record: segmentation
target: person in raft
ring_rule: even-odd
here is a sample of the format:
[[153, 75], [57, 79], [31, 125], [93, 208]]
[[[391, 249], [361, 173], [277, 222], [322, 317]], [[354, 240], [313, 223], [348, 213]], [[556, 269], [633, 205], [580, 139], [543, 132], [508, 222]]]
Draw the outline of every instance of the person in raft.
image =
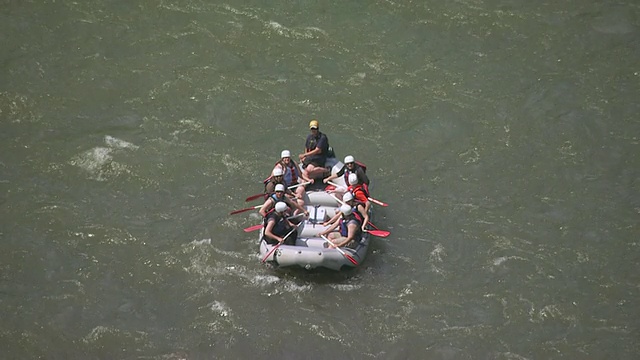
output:
[[303, 167], [303, 177], [305, 178], [314, 179], [328, 176], [329, 172], [324, 166], [329, 152], [329, 143], [328, 138], [324, 133], [320, 132], [318, 120], [312, 120], [309, 124], [310, 133], [307, 137], [305, 143], [305, 152], [298, 155]]

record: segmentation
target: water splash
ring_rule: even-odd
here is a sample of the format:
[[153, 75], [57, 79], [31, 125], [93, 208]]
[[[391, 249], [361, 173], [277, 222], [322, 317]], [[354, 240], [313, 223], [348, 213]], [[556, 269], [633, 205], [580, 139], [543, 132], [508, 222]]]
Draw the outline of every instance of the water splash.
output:
[[127, 149], [136, 150], [140, 147], [129, 142], [113, 137], [109, 135], [105, 135], [104, 140], [107, 145], [112, 148], [121, 149]]
[[90, 178], [100, 181], [105, 181], [112, 177], [116, 177], [122, 174], [132, 173], [128, 166], [114, 161], [113, 154], [123, 149], [130, 150], [136, 150], [140, 147], [129, 142], [119, 139], [109, 135], [105, 135], [104, 140], [107, 147], [102, 146], [98, 146], [72, 157], [68, 164], [76, 166], [84, 170], [90, 174]]

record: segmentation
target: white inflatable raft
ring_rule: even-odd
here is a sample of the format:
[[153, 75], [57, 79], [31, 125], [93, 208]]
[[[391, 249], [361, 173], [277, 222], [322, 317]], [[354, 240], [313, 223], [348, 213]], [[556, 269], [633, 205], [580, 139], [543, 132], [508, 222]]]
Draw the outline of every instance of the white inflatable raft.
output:
[[[326, 240], [316, 235], [328, 228], [321, 224], [335, 215], [341, 204], [329, 193], [322, 187], [313, 190], [313, 184], [311, 189], [307, 189], [305, 200], [305, 205], [309, 213], [309, 218], [302, 221], [297, 228], [298, 234], [295, 246], [291, 245], [281, 245], [273, 252], [274, 245], [268, 244], [263, 238], [263, 228], [259, 235], [260, 249], [260, 258], [262, 259], [271, 252], [272, 253], [264, 260], [277, 267], [300, 267], [306, 269], [325, 268], [333, 270], [340, 270], [344, 268], [356, 267], [363, 262], [367, 254], [370, 241], [368, 233], [363, 233], [355, 247], [329, 248]], [[343, 164], [339, 161], [335, 161], [332, 168], [332, 173], [340, 170]], [[333, 182], [344, 187], [344, 179], [340, 177]]]

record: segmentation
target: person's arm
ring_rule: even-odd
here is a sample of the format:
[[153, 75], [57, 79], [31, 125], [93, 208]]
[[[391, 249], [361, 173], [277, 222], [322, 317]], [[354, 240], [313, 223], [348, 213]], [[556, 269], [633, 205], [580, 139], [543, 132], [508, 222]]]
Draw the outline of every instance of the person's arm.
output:
[[273, 194], [275, 190], [275, 182], [271, 181], [269, 181], [265, 186], [265, 193], [269, 195]]
[[362, 212], [363, 218], [362, 230], [365, 231], [366, 229], [366, 227], [369, 221], [369, 214], [367, 211], [366, 207], [365, 207], [360, 204], [358, 206], [358, 210]]
[[332, 224], [338, 220], [341, 214], [339, 211], [331, 218], [331, 219], [327, 221], [322, 224], [323, 226], [327, 226], [331, 224]]
[[342, 241], [338, 243], [334, 243], [333, 247], [342, 247], [349, 243], [354, 237], [357, 231], [358, 226], [357, 225], [354, 221], [350, 221], [347, 225], [347, 231], [348, 229], [347, 237]]
[[267, 212], [271, 206], [271, 198], [268, 198], [264, 203], [262, 207], [261, 207], [259, 211], [260, 215], [264, 218], [265, 216], [266, 218]]
[[329, 147], [328, 140], [327, 136], [325, 134], [321, 133], [320, 137], [317, 142], [316, 149], [319, 149], [319, 153], [321, 153], [326, 156]]
[[370, 182], [368, 177], [362, 167], [358, 167], [357, 171], [358, 177], [360, 181], [368, 186]]
[[277, 242], [281, 243], [285, 240], [283, 238], [276, 235], [272, 232], [273, 229], [275, 225], [275, 219], [271, 219], [270, 218], [265, 229], [265, 235], [273, 239], [279, 241]]
[[293, 228], [297, 228], [298, 224], [296, 224], [290, 221], [289, 217], [285, 218], [289, 226], [289, 227]]
[[318, 146], [316, 146], [313, 150], [306, 152], [303, 155], [302, 153], [303, 158], [302, 156], [303, 159], [309, 156], [317, 155], [318, 154], [322, 153], [322, 151], [320, 147]]
[[347, 166], [343, 166], [340, 170], [340, 171], [335, 174], [332, 174], [323, 180], [324, 183], [328, 183], [330, 181], [339, 177], [340, 176], [344, 175], [344, 174], [346, 167]]
[[367, 216], [368, 216], [370, 209], [372, 203], [368, 200], [367, 200], [365, 204], [365, 214], [367, 214]]
[[339, 221], [336, 221], [329, 227], [323, 231], [317, 234], [319, 236], [326, 235], [330, 233], [339, 225]]
[[305, 146], [303, 150], [303, 153], [299, 154], [299, 159], [300, 161], [304, 161], [305, 157], [308, 156], [309, 150], [308, 152], [307, 147], [309, 143], [310, 137], [313, 135], [308, 135], [305, 141]]
[[330, 175], [326, 178], [323, 179], [323, 183], [325, 183], [325, 184], [334, 179], [338, 177], [338, 175], [336, 174], [332, 174]]
[[298, 178], [298, 183], [305, 182], [311, 182], [312, 180], [308, 178], [304, 172], [300, 171], [299, 165], [292, 160], [290, 161], [293, 163], [297, 178]]
[[305, 214], [306, 218], [307, 217], [309, 216], [309, 212], [296, 201], [294, 201], [288, 198], [286, 198], [288, 204], [290, 208], [296, 208]]

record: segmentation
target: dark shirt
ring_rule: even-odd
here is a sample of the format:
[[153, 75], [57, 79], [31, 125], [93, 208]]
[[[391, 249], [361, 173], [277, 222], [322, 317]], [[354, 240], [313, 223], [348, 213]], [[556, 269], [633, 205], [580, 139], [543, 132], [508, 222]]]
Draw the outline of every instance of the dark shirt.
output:
[[280, 236], [284, 236], [290, 229], [290, 227], [286, 221], [283, 216], [273, 211], [266, 216], [265, 223], [265, 229], [269, 222], [274, 221], [274, 226], [271, 231], [276, 235]]
[[319, 148], [322, 153], [306, 157], [304, 163], [306, 165], [311, 163], [317, 166], [324, 166], [329, 149], [329, 144], [327, 136], [319, 131], [318, 131], [316, 136], [309, 134], [306, 139], [305, 146], [307, 152]]
[[[265, 229], [269, 222], [274, 222], [274, 227], [272, 228], [272, 232], [274, 235], [282, 237], [288, 234], [292, 229], [285, 218], [274, 211], [267, 215], [264, 224]], [[294, 231], [285, 239], [284, 244], [287, 245], [294, 245], [297, 237], [297, 233], [298, 232]], [[276, 239], [270, 237], [264, 234], [263, 239], [268, 243], [274, 245], [278, 243]]]
[[[356, 163], [354, 166], [354, 168], [353, 172], [357, 175], [359, 183], [363, 183], [367, 185], [368, 186], [370, 181], [369, 180], [363, 168]], [[349, 171], [346, 165], [345, 164], [337, 174], [338, 176], [342, 176], [346, 174], [344, 173]], [[345, 178], [345, 184], [349, 185], [348, 184], [348, 175], [346, 175]]]

